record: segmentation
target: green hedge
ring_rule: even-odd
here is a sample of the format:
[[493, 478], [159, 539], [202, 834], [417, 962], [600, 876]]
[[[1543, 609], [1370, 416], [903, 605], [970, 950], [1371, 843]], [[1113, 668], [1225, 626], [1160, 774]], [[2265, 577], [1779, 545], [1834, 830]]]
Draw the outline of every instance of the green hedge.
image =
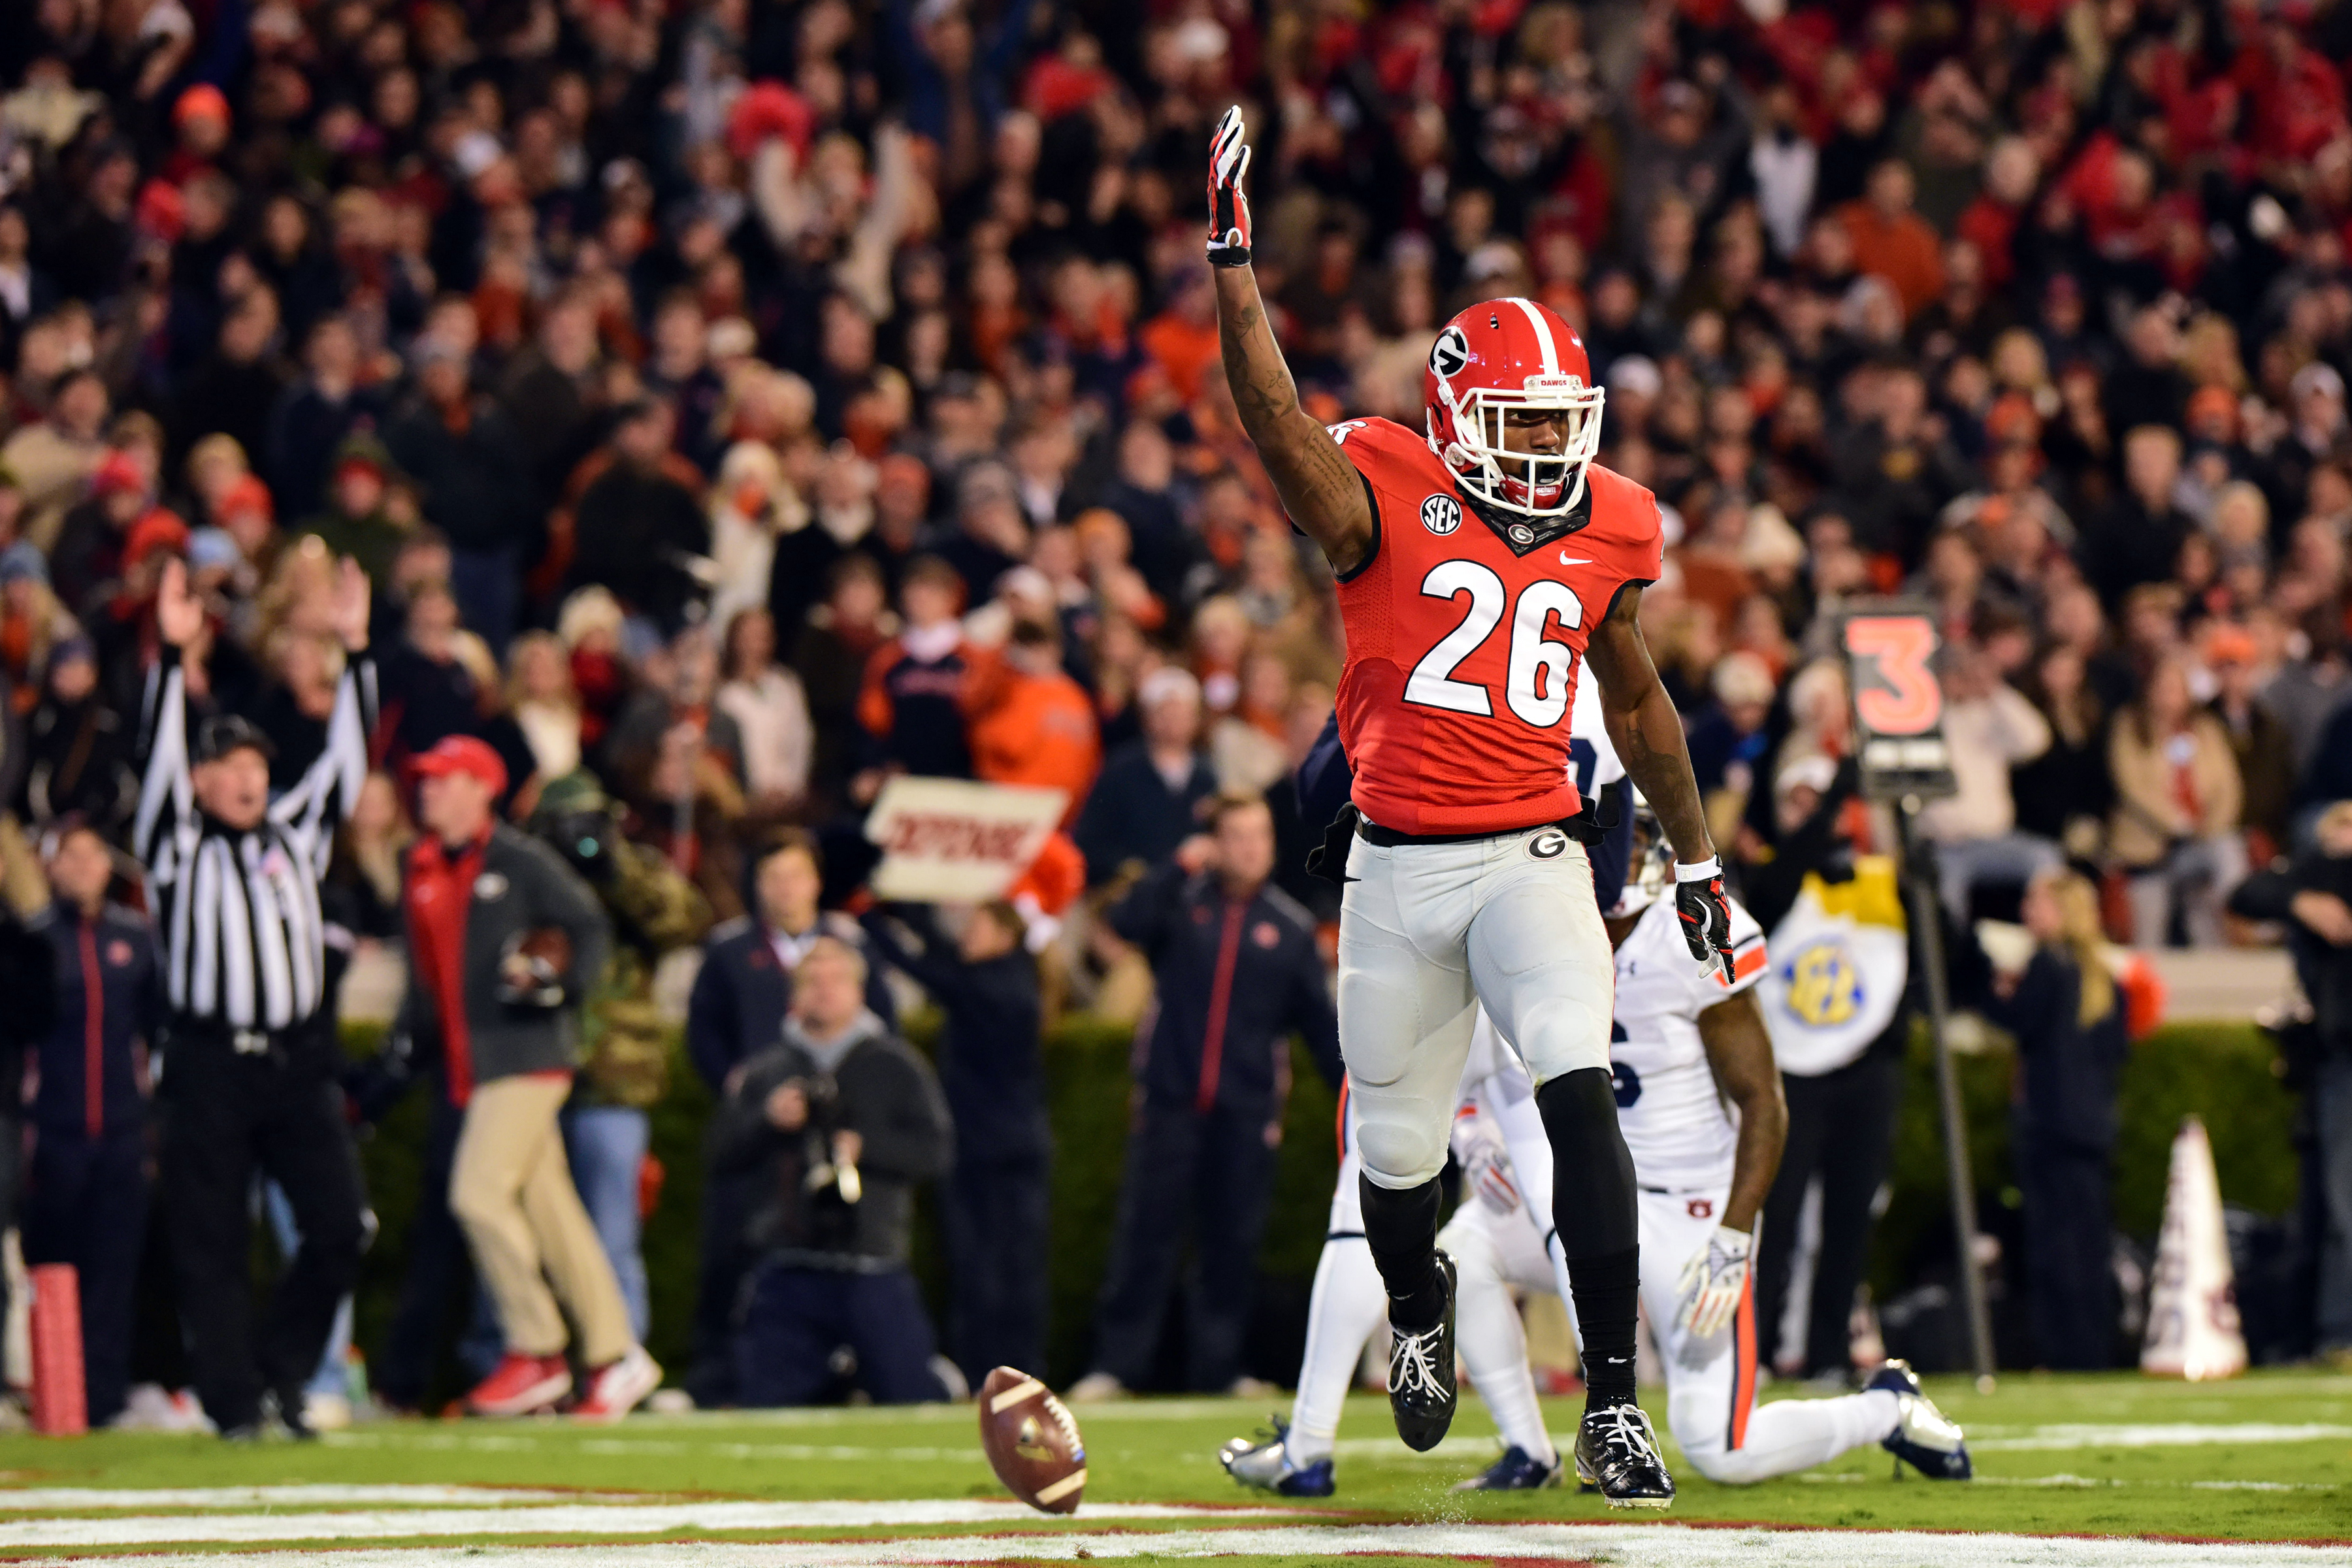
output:
[[[2272, 1071], [2269, 1046], [2251, 1026], [2197, 1026], [2164, 1028], [2136, 1047], [2123, 1079], [2115, 1214], [2126, 1231], [2151, 1238], [2158, 1227], [2170, 1142], [2183, 1114], [2200, 1113], [2210, 1132], [2224, 1199], [2264, 1212], [2282, 1213], [2293, 1205], [2298, 1173], [2289, 1134], [2294, 1105]], [[1093, 1310], [1114, 1227], [1129, 1102], [1128, 1030], [1076, 1016], [1050, 1034], [1045, 1050], [1057, 1151], [1054, 1182], [1048, 1377], [1065, 1383], [1085, 1370]], [[702, 1169], [698, 1136], [709, 1102], [698, 1079], [680, 1063], [669, 1098], [654, 1110], [653, 1152], [667, 1171], [660, 1201], [645, 1236], [654, 1321], [649, 1349], [675, 1373], [685, 1370], [694, 1292]], [[1333, 1096], [1301, 1052], [1294, 1052], [1294, 1081], [1262, 1266], [1268, 1310], [1301, 1312], [1321, 1244], [1336, 1164]], [[1891, 1204], [1876, 1235], [1873, 1276], [1882, 1293], [1898, 1286], [1911, 1263], [1942, 1244], [1948, 1211], [1930, 1055], [1924, 1034], [1913, 1043], [1895, 1154]], [[419, 1182], [426, 1107], [415, 1094], [362, 1147], [368, 1184], [383, 1229], [363, 1270], [357, 1312], [362, 1347], [380, 1345], [395, 1300]], [[1979, 1205], [1999, 1205], [2011, 1194], [2008, 1115], [2011, 1059], [2004, 1049], [1959, 1060]], [[946, 1290], [936, 1238], [926, 1213], [918, 1219], [919, 1269], [936, 1304]], [[373, 1051], [378, 1031], [357, 1025], [345, 1030], [348, 1048]], [[1256, 1369], [1286, 1381], [1294, 1367]], [[919, 1022], [913, 1034], [926, 1044], [933, 1032]]]

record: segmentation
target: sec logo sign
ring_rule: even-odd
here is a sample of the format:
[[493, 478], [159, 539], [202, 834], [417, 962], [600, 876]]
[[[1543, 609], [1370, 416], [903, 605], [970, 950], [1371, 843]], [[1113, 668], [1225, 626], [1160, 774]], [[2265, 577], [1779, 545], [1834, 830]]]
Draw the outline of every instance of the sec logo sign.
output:
[[1435, 493], [1427, 497], [1421, 505], [1420, 513], [1424, 525], [1433, 535], [1448, 536], [1459, 528], [1463, 514], [1460, 503], [1454, 497], [1442, 493]]

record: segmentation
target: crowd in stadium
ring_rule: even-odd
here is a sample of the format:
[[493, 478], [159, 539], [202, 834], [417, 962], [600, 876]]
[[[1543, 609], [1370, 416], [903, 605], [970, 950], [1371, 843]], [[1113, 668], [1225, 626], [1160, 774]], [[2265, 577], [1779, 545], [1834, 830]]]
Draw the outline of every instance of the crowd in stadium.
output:
[[[1222, 374], [1200, 195], [1211, 127], [1234, 100], [1252, 106], [1257, 272], [1311, 412], [1423, 425], [1423, 373], [1439, 324], [1473, 300], [1522, 294], [1577, 324], [1607, 397], [1601, 460], [1658, 495], [1668, 564], [1642, 609], [1734, 880], [1803, 828], [1810, 856], [1889, 851], [1888, 818], [1854, 800], [1838, 612], [1874, 595], [1933, 602], [1958, 792], [1924, 816], [1948, 913], [2013, 915], [2029, 882], [2071, 865], [2107, 940], [2148, 948], [2293, 939], [2315, 974], [2352, 936], [2337, 802], [2352, 797], [2352, 419], [2351, 7], [2284, 0], [1978, 0], [1977, 5], [1160, 0], [1129, 9], [1044, 0], [26, 0], [0, 16], [0, 889], [26, 920], [50, 905], [156, 907], [141, 877], [142, 717], [168, 666], [193, 715], [242, 715], [288, 791], [329, 751], [347, 663], [369, 661], [367, 759], [323, 884], [331, 943], [401, 945], [420, 774], [476, 778], [511, 824], [601, 821], [649, 891], [607, 897], [634, 972], [595, 1028], [566, 1121], [575, 1176], [641, 1340], [647, 1309], [634, 1218], [646, 1109], [665, 1093], [664, 1027], [634, 1016], [662, 955], [708, 940], [687, 1048], [720, 1103], [713, 1150], [818, 1114], [744, 1098], [818, 943], [824, 1032], [897, 1016], [886, 970], [914, 977], [994, 1062], [882, 1088], [952, 1112], [972, 1235], [1043, 1228], [1042, 1013], [1139, 1013], [1139, 889], [1216, 865], [1227, 816], [1258, 796], [1272, 807], [1272, 882], [1316, 921], [1336, 916], [1291, 777], [1331, 711], [1342, 653], [1329, 572], [1276, 505]], [[1063, 788], [1067, 829], [1007, 901], [913, 951], [843, 913], [872, 866], [863, 814], [898, 773]], [[26, 1202], [27, 1244], [112, 1280], [142, 1264], [145, 1068], [92, 1028], [89, 1073], [40, 1041]], [[2321, 1339], [2352, 1348], [2352, 1023], [2334, 980], [2315, 988], [2330, 1053], [2314, 1096], [2333, 1173]], [[735, 1398], [729, 1319], [779, 1217], [718, 1181], [706, 1216], [704, 1397]], [[1031, 1305], [951, 1235], [950, 1346], [976, 1383]], [[445, 1223], [383, 1398], [421, 1401], [449, 1281], [485, 1231], [465, 1213]], [[90, 1325], [121, 1343], [97, 1418], [122, 1408], [129, 1287]], [[904, 1263], [906, 1221], [867, 1212], [848, 1250]], [[2249, 873], [2284, 861], [2304, 879], [2231, 908]], [[158, 611], [184, 581], [205, 614], [185, 638]], [[355, 1113], [401, 1089], [397, 1062], [351, 1086]], [[353, 635], [341, 559], [365, 573], [368, 610]], [[940, 1387], [918, 1355], [892, 1397]]]

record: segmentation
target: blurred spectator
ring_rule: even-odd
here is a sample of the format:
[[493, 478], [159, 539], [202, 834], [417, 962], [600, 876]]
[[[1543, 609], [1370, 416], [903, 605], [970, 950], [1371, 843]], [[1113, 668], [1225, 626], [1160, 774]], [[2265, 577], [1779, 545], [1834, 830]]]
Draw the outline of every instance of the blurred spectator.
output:
[[2112, 1365], [2117, 1330], [2110, 1224], [2111, 1153], [2116, 1132], [2117, 1077], [2128, 1051], [2120, 997], [2105, 962], [2096, 889], [2079, 874], [2053, 868], [2036, 872], [2022, 899], [2022, 922], [2037, 945], [2023, 972], [1996, 976], [1982, 1005], [1989, 1019], [2016, 1037], [2018, 1056], [2011, 1135], [2026, 1230], [2026, 1276], [2037, 1365], [2060, 1370], [2101, 1370]]
[[373, 435], [362, 433], [348, 437], [332, 449], [332, 459], [325, 469], [322, 503], [317, 511], [293, 513], [301, 519], [296, 532], [318, 536], [332, 552], [357, 560], [374, 582], [388, 583], [393, 577], [395, 554], [411, 531], [394, 511], [388, 485], [398, 478], [390, 452]]
[[1093, 706], [1084, 689], [1066, 672], [1058, 626], [1050, 620], [1017, 619], [1003, 649], [976, 660], [965, 694], [974, 775], [992, 783], [1057, 788], [1068, 797], [1064, 826], [1078, 818], [1100, 764], [1100, 751]]
[[2289, 815], [2296, 783], [2292, 742], [2284, 726], [2256, 694], [2258, 677], [2252, 637], [2232, 626], [2219, 629], [2208, 642], [2207, 657], [2218, 689], [2208, 708], [2224, 727], [2244, 792], [2242, 825], [2252, 838], [2249, 858], [2252, 864], [2265, 864], [2289, 845]]
[[2061, 863], [2057, 845], [2018, 832], [2011, 770], [2042, 756], [2051, 744], [2051, 728], [2031, 703], [2002, 680], [1990, 655], [1979, 647], [1953, 644], [1943, 672], [1945, 730], [1958, 793], [1930, 803], [1918, 813], [1918, 826], [1936, 848], [1942, 896], [1952, 920], [1965, 928], [1970, 918], [1970, 892], [1981, 881], [2021, 887], [2037, 873]]
[[[286, 388], [270, 413], [266, 443], [260, 449], [271, 496], [282, 515], [299, 520], [325, 506], [334, 468], [344, 460], [345, 442], [356, 430], [381, 423], [385, 410], [379, 389], [361, 384], [362, 355], [358, 336], [348, 318], [339, 313], [321, 316], [310, 329], [304, 352], [305, 375]], [[362, 561], [373, 578], [381, 579], [390, 563]]]
[[20, 812], [27, 822], [40, 827], [68, 816], [86, 824], [102, 836], [120, 830], [129, 820], [139, 789], [131, 764], [132, 740], [121, 719], [100, 697], [94, 649], [87, 638], [76, 636], [54, 644], [48, 650], [45, 680], [25, 728], [26, 742]]
[[2036, 657], [2022, 686], [2049, 728], [2051, 742], [2039, 757], [2011, 768], [2011, 787], [2019, 831], [2063, 846], [2070, 857], [2089, 861], [2098, 856], [2115, 792], [2107, 763], [2107, 711], [2088, 681], [2085, 662], [2075, 647], [2060, 642], [2044, 647]]
[[2128, 430], [2123, 444], [2125, 492], [2105, 510], [2085, 521], [2076, 556], [2084, 575], [2112, 613], [2121, 605], [2125, 592], [2140, 584], [2164, 582], [2171, 576], [2184, 540], [2195, 530], [2194, 521], [2178, 509], [2173, 499], [2180, 470], [2181, 443], [2178, 432], [2164, 425], [2145, 425]]
[[65, 513], [78, 500], [107, 453], [100, 437], [111, 405], [106, 384], [93, 370], [77, 368], [67, 371], [48, 394], [45, 417], [24, 425], [0, 444], [0, 462], [11, 473], [25, 500], [22, 536], [45, 551], [55, 545]]
[[1281, 1104], [1294, 1033], [1328, 1079], [1340, 1078], [1337, 1022], [1311, 916], [1269, 883], [1276, 848], [1273, 819], [1264, 802], [1248, 795], [1218, 796], [1206, 834], [1190, 837], [1109, 912], [1110, 925], [1151, 962], [1158, 997], [1150, 1028], [1134, 1056], [1138, 1081], [1112, 1255], [1099, 1300], [1092, 1371], [1071, 1390], [1073, 1399], [1104, 1398], [1147, 1384], [1188, 1231], [1194, 1258], [1186, 1282], [1188, 1387], [1223, 1392], [1240, 1380], [1261, 1234], [1271, 1193]]
[[[146, 921], [106, 898], [114, 875], [113, 855], [95, 827], [68, 818], [49, 829], [42, 843], [54, 900], [30, 927], [48, 949], [51, 980], [43, 987], [8, 988], [9, 1007], [51, 1022], [32, 1024], [38, 1089], [29, 1111], [36, 1133], [23, 1231], [26, 1266], [65, 1262], [77, 1269], [88, 1417], [93, 1428], [108, 1425], [123, 1408], [129, 1381], [134, 1292], [147, 1213], [150, 1063], [165, 1007], [162, 967]], [[15, 1114], [1, 1123], [16, 1147]], [[13, 1199], [14, 1158], [7, 1177]]]
[[634, 615], [647, 618], [665, 636], [674, 635], [686, 622], [687, 606], [698, 596], [695, 563], [710, 547], [709, 528], [700, 504], [701, 475], [670, 449], [676, 419], [667, 404], [646, 398], [618, 410], [607, 450], [590, 462], [604, 464], [578, 499], [566, 592], [592, 584], [606, 588]]
[[722, 680], [714, 700], [733, 721], [740, 736], [742, 773], [755, 809], [772, 813], [799, 807], [807, 794], [814, 737], [800, 677], [778, 662], [774, 626], [764, 605], [740, 609], [727, 622], [720, 658]]
[[571, 665], [560, 638], [546, 632], [532, 632], [517, 638], [509, 652], [508, 710], [525, 738], [536, 776], [543, 781], [558, 779], [580, 768], [583, 761], [583, 712]]
[[2239, 830], [2243, 793], [2226, 729], [2212, 714], [2191, 705], [2185, 663], [2171, 656], [2152, 669], [2141, 696], [2110, 727], [2108, 757], [2117, 799], [2109, 822], [2108, 848], [2126, 875], [2135, 943], [2145, 948], [2169, 945], [2172, 921], [2177, 912], [2192, 944], [2215, 945], [2221, 941], [2221, 910], [2226, 896], [2244, 876], [2247, 862]]
[[[1023, 917], [1010, 903], [995, 902], [966, 911], [961, 933], [948, 937], [924, 906], [899, 906], [865, 922], [877, 955], [921, 986], [947, 1017], [937, 1052], [940, 1081], [955, 1129], [955, 1162], [940, 1197], [950, 1278], [949, 1352], [974, 1387], [998, 1364], [1024, 1368], [1045, 1365], [1052, 1142], [1041, 1053], [1042, 1013], [1038, 972]], [[895, 933], [893, 921], [903, 925], [920, 946], [913, 949]]]
[[1199, 832], [1204, 809], [1216, 792], [1215, 776], [1199, 747], [1202, 713], [1201, 684], [1185, 670], [1164, 667], [1145, 679], [1137, 698], [1143, 715], [1143, 736], [1109, 754], [1073, 834], [1086, 860], [1089, 885], [1099, 885], [1136, 864], [1150, 871], [1166, 867], [1178, 847]]
[[467, 349], [438, 338], [422, 340], [415, 352], [415, 391], [392, 417], [384, 438], [394, 459], [419, 486], [427, 516], [450, 542], [450, 587], [465, 625], [496, 647], [504, 647], [518, 622], [525, 548], [536, 532], [535, 493], [528, 469], [515, 460], [520, 440], [495, 401], [472, 390]]
[[380, 772], [370, 773], [361, 790], [358, 803], [340, 835], [322, 894], [325, 913], [360, 942], [399, 942], [404, 934], [401, 891], [402, 863], [415, 837], [391, 777]]
[[670, 1044], [652, 992], [656, 970], [666, 956], [698, 943], [712, 923], [709, 905], [674, 865], [625, 837], [618, 812], [591, 774], [575, 771], [551, 781], [541, 792], [528, 825], [532, 834], [563, 858], [594, 892], [612, 925], [613, 949], [602, 974], [583, 976], [583, 1059], [576, 1088], [561, 1118], [572, 1176], [618, 1282], [637, 1342], [644, 1342], [650, 1327], [650, 1293], [639, 1240], [640, 1208], [651, 1144], [650, 1110], [667, 1090]]
[[856, 1384], [878, 1404], [942, 1400], [948, 1393], [933, 1365], [936, 1340], [908, 1264], [914, 1188], [946, 1173], [952, 1158], [953, 1130], [932, 1069], [863, 1005], [866, 962], [847, 943], [820, 936], [793, 971], [793, 1002], [781, 1043], [749, 1059], [713, 1124], [714, 1167], [746, 1173], [758, 1194], [744, 1234], [757, 1265], [745, 1288], [738, 1344], [736, 1395], [748, 1407], [814, 1404], [835, 1382], [835, 1351], [847, 1344], [856, 1355]]
[[898, 773], [940, 777], [971, 777], [972, 768], [962, 709], [971, 662], [958, 615], [967, 581], [942, 559], [926, 556], [909, 564], [901, 589], [904, 628], [867, 659], [856, 715], [868, 736], [867, 763], [853, 782], [852, 796], [860, 805], [870, 802], [885, 776]]
[[2286, 919], [2299, 977], [2312, 1005], [2318, 1051], [2308, 1092], [2312, 1108], [2315, 1170], [2305, 1178], [2317, 1193], [2315, 1336], [2319, 1353], [2339, 1366], [2352, 1360], [2352, 802], [2337, 802], [2316, 819], [2314, 847], [2296, 856], [2283, 879], [2263, 879], [2268, 903], [2249, 912], [2258, 918]]
[[867, 668], [898, 623], [887, 608], [883, 572], [869, 558], [850, 555], [834, 566], [824, 601], [813, 608], [793, 647], [791, 664], [802, 683], [814, 733], [809, 788], [818, 800], [834, 806], [848, 799], [852, 778], [859, 770], [866, 738], [858, 711]]

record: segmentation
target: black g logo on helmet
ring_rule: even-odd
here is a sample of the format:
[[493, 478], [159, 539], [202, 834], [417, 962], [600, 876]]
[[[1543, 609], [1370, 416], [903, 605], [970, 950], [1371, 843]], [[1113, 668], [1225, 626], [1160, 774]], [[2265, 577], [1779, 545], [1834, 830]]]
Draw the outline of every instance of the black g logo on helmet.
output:
[[1466, 341], [1458, 327], [1449, 325], [1441, 332], [1432, 349], [1429, 362], [1431, 370], [1442, 379], [1449, 379], [1466, 367], [1469, 356]]

